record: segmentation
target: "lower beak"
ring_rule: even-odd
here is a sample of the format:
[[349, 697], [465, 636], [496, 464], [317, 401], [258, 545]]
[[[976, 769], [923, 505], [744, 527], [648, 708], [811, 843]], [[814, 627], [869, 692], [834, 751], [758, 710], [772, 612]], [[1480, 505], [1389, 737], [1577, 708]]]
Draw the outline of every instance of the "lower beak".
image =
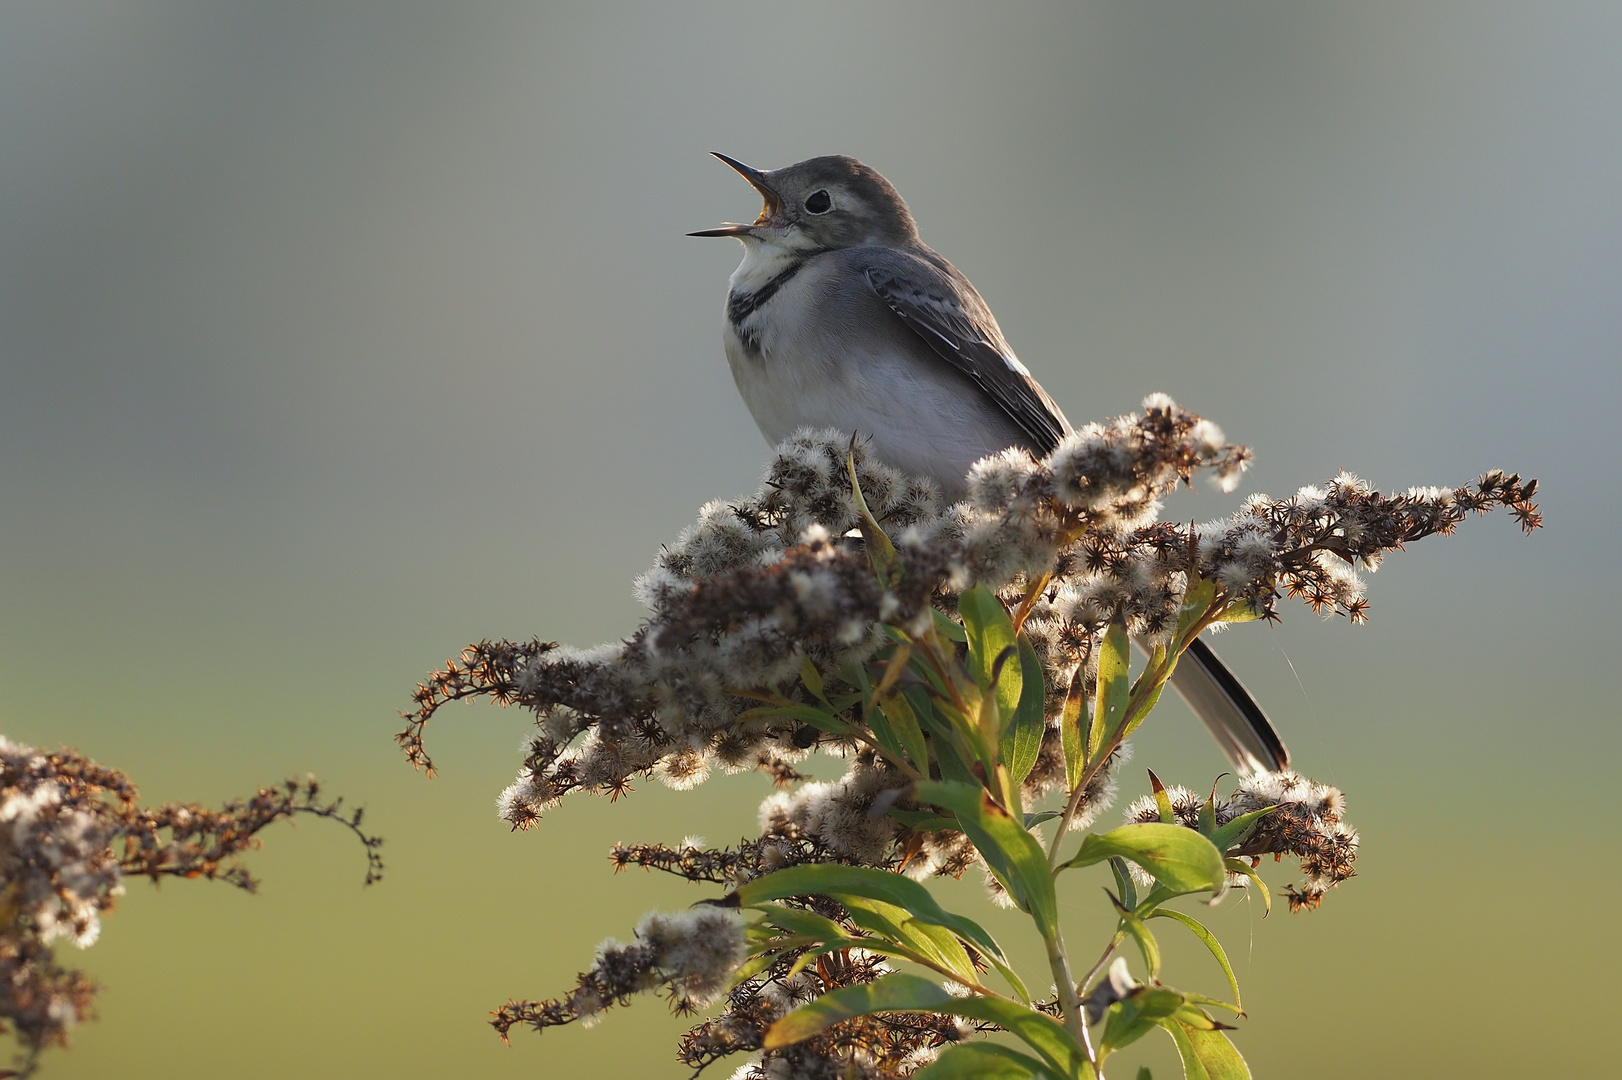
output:
[[732, 168], [747, 180], [763, 197], [764, 203], [761, 214], [752, 225], [729, 223], [717, 228], [698, 231], [686, 235], [705, 237], [738, 237], [751, 235], [755, 226], [766, 224], [781, 213], [783, 206], [781, 198], [767, 183], [763, 172], [719, 152], [712, 152], [714, 156]]

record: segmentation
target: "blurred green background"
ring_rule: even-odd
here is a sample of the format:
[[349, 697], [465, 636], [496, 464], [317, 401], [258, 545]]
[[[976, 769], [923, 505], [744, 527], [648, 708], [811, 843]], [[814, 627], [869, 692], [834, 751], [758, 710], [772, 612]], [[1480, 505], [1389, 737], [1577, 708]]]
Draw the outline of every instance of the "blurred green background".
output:
[[[1024, 359], [1076, 421], [1119, 413], [1163, 389], [1259, 452], [1245, 490], [1281, 494], [1349, 467], [1385, 488], [1463, 481], [1494, 465], [1541, 477], [1549, 528], [1527, 540], [1502, 516], [1395, 557], [1371, 582], [1372, 624], [1354, 629], [1287, 605], [1283, 626], [1238, 628], [1217, 643], [1274, 714], [1304, 771], [1344, 787], [1365, 842], [1361, 874], [1308, 916], [1237, 902], [1216, 914], [1252, 1013], [1237, 1039], [1259, 1077], [1599, 1075], [1614, 1063], [1613, 1036], [1591, 1011], [1622, 962], [1614, 821], [1619, 516], [1613, 481], [1622, 375], [1622, 10], [1614, 5], [1446, 3], [1272, 4], [84, 4], [53, 0], [0, 7], [0, 731], [36, 745], [71, 744], [132, 774], [148, 799], [221, 799], [305, 769], [360, 804], [386, 839], [387, 880], [364, 891], [362, 854], [342, 831], [309, 821], [268, 834], [257, 898], [203, 883], [135, 884], [81, 962], [105, 984], [100, 1019], [46, 1063], [51, 1076], [684, 1076], [670, 1056], [680, 1024], [649, 998], [599, 1024], [499, 1043], [483, 1021], [504, 999], [563, 991], [603, 937], [713, 891], [608, 867], [611, 842], [752, 834], [761, 777], [726, 778], [683, 796], [647, 784], [618, 804], [577, 796], [528, 834], [509, 834], [493, 809], [517, 764], [523, 713], [454, 708], [428, 733], [441, 778], [413, 774], [389, 740], [415, 681], [470, 639], [540, 635], [586, 645], [628, 632], [638, 615], [628, 584], [706, 499], [749, 491], [767, 454], [720, 357], [721, 304], [738, 246], [681, 234], [755, 213], [759, 201], [706, 150], [769, 166], [841, 151], [882, 170], [908, 198], [926, 238], [976, 281]], [[1137, 763], [1197, 788], [1223, 767], [1211, 743], [1174, 708], [1139, 739]], [[1068, 890], [1072, 942], [1095, 941], [1107, 928], [1099, 882], [1079, 874]], [[1170, 979], [1219, 991], [1212, 961], [1170, 932]], [[1235, 505], [1203, 488], [1171, 511], [1208, 519]], [[942, 892], [980, 913], [975, 881]], [[1019, 922], [988, 915], [1008, 942]]]

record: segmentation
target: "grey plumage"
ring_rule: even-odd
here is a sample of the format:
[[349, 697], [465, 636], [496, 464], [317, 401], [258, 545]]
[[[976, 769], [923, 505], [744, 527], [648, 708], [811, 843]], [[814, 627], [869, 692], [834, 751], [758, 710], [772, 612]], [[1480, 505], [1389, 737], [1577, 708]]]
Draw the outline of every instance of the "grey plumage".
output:
[[[984, 300], [964, 275], [920, 240], [913, 218], [896, 190], [874, 170], [847, 156], [820, 157], [768, 172], [716, 154], [755, 186], [765, 203], [755, 223], [729, 224], [690, 235], [735, 237], [745, 245], [745, 258], [730, 279], [724, 340], [727, 359], [741, 395], [765, 437], [774, 445], [800, 427], [831, 427], [867, 436], [874, 455], [909, 473], [933, 478], [950, 500], [963, 496], [968, 468], [981, 458], [1015, 445], [1046, 457], [1072, 429], [1062, 411], [1017, 358]], [[1235, 766], [1246, 771], [1288, 763], [1281, 743], [1255, 702], [1203, 644], [1174, 675], [1174, 684], [1210, 728]]]

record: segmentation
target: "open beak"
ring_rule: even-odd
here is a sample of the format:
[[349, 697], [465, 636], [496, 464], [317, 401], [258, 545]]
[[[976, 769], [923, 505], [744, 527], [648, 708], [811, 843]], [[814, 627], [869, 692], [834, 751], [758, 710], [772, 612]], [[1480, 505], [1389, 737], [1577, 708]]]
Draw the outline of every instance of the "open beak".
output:
[[766, 182], [764, 173], [720, 152], [712, 152], [714, 156], [743, 176], [763, 197], [764, 203], [761, 213], [753, 224], [726, 223], [720, 227], [689, 233], [688, 236], [705, 237], [744, 236], [751, 235], [755, 227], [766, 224], [781, 213], [783, 206], [781, 198]]

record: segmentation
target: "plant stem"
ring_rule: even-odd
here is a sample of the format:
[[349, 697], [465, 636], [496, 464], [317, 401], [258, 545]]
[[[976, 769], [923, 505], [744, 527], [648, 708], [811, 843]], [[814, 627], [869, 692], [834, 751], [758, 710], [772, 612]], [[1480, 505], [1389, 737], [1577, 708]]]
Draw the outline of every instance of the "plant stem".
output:
[[1084, 992], [1103, 969], [1125, 938], [1125, 932], [1117, 931], [1094, 966], [1077, 985], [1078, 993]]
[[1077, 988], [1072, 976], [1061, 933], [1056, 928], [1053, 935], [1045, 941], [1059, 1003], [1063, 1013], [1065, 1026], [1083, 1047], [1089, 1060], [1096, 1068], [1097, 1060], [1091, 1041]]

